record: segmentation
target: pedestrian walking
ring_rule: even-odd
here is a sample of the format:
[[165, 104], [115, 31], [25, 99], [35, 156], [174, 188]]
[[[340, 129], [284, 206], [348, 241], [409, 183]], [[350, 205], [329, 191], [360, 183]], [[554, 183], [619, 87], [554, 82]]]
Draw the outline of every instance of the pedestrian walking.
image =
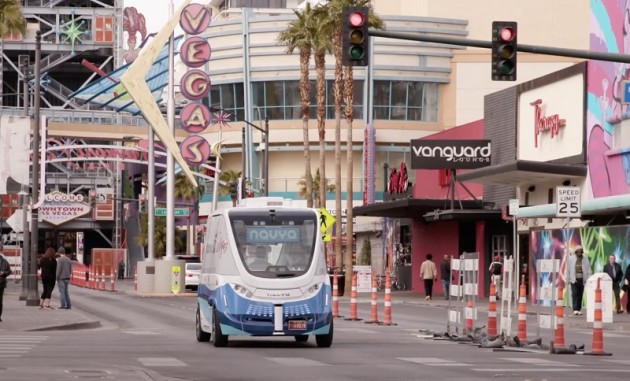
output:
[[451, 275], [450, 256], [446, 253], [440, 266], [440, 274], [441, 282], [444, 293], [444, 299], [448, 300], [451, 280]]
[[125, 267], [125, 263], [123, 259], [122, 258], [118, 264], [118, 279], [124, 279]]
[[64, 247], [60, 247], [57, 251], [58, 256], [57, 260], [56, 277], [59, 288], [60, 300], [60, 309], [71, 309], [71, 304], [68, 289], [70, 279], [72, 272], [72, 263], [70, 259], [66, 254]]
[[565, 273], [565, 279], [571, 285], [571, 290], [573, 313], [575, 315], [582, 315], [582, 304], [585, 281], [590, 277], [591, 273], [590, 264], [587, 258], [583, 256], [583, 248], [579, 245], [574, 252], [576, 254], [568, 257]]
[[437, 269], [435, 264], [432, 260], [432, 254], [428, 253], [426, 256], [426, 260], [422, 262], [420, 270], [420, 278], [424, 280], [425, 295], [426, 293], [425, 300], [432, 300], [432, 293], [433, 283], [437, 278]]
[[623, 274], [621, 266], [616, 262], [616, 258], [614, 254], [610, 254], [608, 258], [608, 263], [603, 267], [603, 271], [610, 276], [612, 280], [612, 284], [613, 294], [615, 299], [615, 303], [616, 311], [618, 314], [623, 312], [620, 299], [620, 283], [623, 278]]
[[503, 265], [498, 255], [495, 255], [493, 261], [490, 265], [488, 269], [491, 275], [491, 281], [495, 284], [496, 296], [498, 298], [500, 298], [500, 292], [502, 285], [501, 281], [502, 277], [503, 269]]
[[626, 268], [624, 275], [622, 289], [626, 295], [626, 313], [630, 314], [630, 263]]
[[2, 322], [3, 304], [3, 297], [5, 289], [7, 284], [7, 280], [8, 276], [12, 273], [10, 266], [6, 258], [2, 252], [3, 249], [0, 243], [0, 322]]
[[43, 288], [39, 308], [42, 309], [55, 309], [49, 305], [50, 303], [52, 292], [55, 286], [57, 261], [55, 250], [50, 246], [39, 261], [39, 267], [41, 270], [41, 276]]

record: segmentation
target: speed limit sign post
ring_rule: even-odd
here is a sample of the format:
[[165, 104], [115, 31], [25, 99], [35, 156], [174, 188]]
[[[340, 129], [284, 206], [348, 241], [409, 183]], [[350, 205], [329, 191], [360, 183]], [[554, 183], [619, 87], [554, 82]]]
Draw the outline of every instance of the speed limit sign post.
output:
[[581, 218], [581, 195], [579, 187], [560, 187], [556, 187], [556, 217], [570, 218], [574, 217]]

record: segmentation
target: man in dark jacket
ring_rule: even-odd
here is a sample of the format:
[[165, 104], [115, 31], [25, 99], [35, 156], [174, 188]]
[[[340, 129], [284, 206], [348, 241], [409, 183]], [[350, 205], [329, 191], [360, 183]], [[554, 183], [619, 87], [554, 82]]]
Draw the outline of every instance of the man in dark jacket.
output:
[[616, 258], [614, 254], [610, 254], [608, 258], [608, 263], [603, 267], [603, 271], [611, 277], [612, 281], [612, 285], [616, 308], [617, 313], [622, 313], [623, 311], [620, 300], [620, 283], [623, 278], [623, 274], [621, 266], [615, 261]]
[[3, 310], [3, 296], [7, 283], [7, 278], [11, 273], [10, 265], [2, 253], [2, 247], [0, 243], [0, 323], [2, 320], [1, 318]]
[[450, 258], [448, 254], [445, 254], [442, 262], [440, 265], [440, 276], [443, 290], [444, 294], [444, 299], [449, 299], [449, 292], [451, 276]]

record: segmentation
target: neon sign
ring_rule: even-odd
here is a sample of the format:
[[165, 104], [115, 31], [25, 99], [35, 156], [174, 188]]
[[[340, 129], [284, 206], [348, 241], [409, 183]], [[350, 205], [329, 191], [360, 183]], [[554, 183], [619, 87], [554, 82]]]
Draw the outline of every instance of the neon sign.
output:
[[550, 132], [550, 138], [553, 138], [559, 134], [560, 127], [564, 127], [566, 124], [566, 119], [560, 119], [559, 114], [555, 114], [548, 116], [542, 115], [542, 109], [540, 106], [543, 102], [541, 98], [529, 104], [534, 107], [534, 129], [535, 127], [534, 143], [535, 147], [538, 147], [538, 138], [541, 133]]

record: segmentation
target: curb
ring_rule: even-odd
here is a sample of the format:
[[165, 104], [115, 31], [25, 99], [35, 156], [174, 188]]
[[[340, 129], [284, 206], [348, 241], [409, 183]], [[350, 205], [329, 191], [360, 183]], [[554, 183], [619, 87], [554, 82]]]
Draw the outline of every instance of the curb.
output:
[[71, 330], [88, 329], [101, 328], [101, 321], [83, 321], [85, 322], [80, 322], [63, 324], [57, 325], [37, 327], [33, 328], [21, 329], [21, 331], [33, 332], [42, 331], [65, 330]]

